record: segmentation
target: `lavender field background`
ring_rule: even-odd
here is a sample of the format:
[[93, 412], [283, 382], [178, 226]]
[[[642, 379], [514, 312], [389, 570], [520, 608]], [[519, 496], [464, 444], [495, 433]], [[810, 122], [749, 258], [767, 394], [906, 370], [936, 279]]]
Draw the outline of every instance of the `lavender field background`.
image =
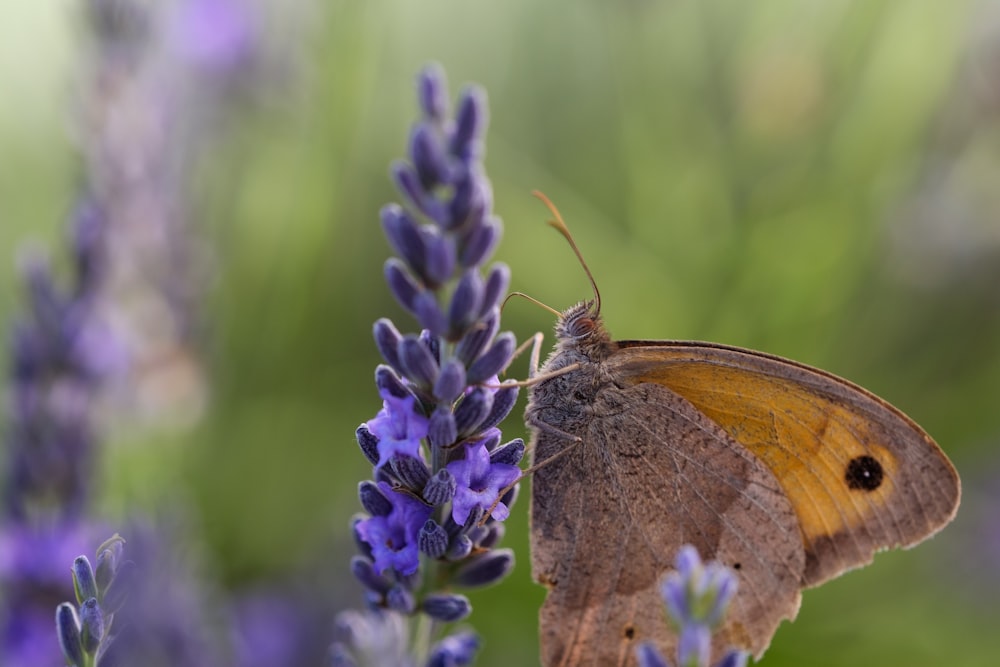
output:
[[[963, 504], [953, 525], [914, 551], [881, 554], [872, 566], [805, 593], [798, 621], [781, 626], [763, 665], [993, 665], [1000, 652], [1000, 254], [1000, 5], [986, 1], [658, 2], [327, 2], [259, 0], [177, 0], [152, 13], [141, 1], [10, 3], [0, 10], [0, 323], [7, 342], [28, 308], [22, 272], [40, 254], [49, 256], [59, 285], [73, 276], [68, 231], [79, 221], [82, 192], [97, 191], [117, 211], [101, 307], [118, 341], [95, 413], [95, 455], [81, 511], [107, 528], [88, 549], [118, 530], [176, 593], [149, 632], [178, 618], [202, 664], [319, 666], [332, 637], [336, 612], [361, 605], [361, 589], [347, 567], [355, 549], [348, 522], [358, 510], [357, 483], [372, 474], [353, 433], [381, 407], [372, 376], [380, 358], [370, 335], [378, 317], [405, 318], [381, 278], [388, 249], [379, 224], [379, 208], [398, 197], [388, 177], [389, 163], [403, 155], [416, 110], [413, 78], [428, 61], [444, 66], [454, 94], [469, 81], [487, 90], [490, 110], [486, 163], [505, 233], [494, 257], [511, 268], [511, 286], [561, 310], [590, 295], [585, 275], [530, 190], [541, 189], [558, 204], [601, 287], [605, 320], [615, 337], [701, 339], [754, 348], [818, 366], [865, 386], [904, 410], [935, 437], [963, 475]], [[505, 582], [469, 595], [475, 611], [467, 622], [483, 637], [480, 666], [536, 664], [536, 613], [544, 592], [529, 577], [526, 487], [507, 522], [506, 546], [514, 549], [518, 564]], [[523, 340], [552, 326], [551, 314], [517, 299], [504, 309], [504, 328]], [[504, 425], [505, 436], [526, 436], [517, 407]], [[16, 410], [2, 416], [7, 449]], [[5, 367], [14, 376], [13, 343], [6, 344]], [[9, 487], [10, 462], [5, 452], [0, 469]], [[508, 374], [527, 376], [523, 357]], [[12, 600], [8, 578], [0, 602]]]

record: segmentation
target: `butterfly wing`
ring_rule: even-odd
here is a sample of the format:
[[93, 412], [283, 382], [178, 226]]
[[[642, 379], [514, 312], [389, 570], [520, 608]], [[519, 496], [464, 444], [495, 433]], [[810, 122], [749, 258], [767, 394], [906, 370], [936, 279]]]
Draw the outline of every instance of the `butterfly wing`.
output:
[[796, 614], [805, 559], [794, 513], [776, 478], [761, 461], [732, 439], [722, 428], [670, 390], [651, 382], [622, 387], [617, 383], [600, 381], [600, 370], [591, 366], [536, 386], [527, 417], [535, 428], [534, 462], [548, 461], [535, 472], [532, 482], [532, 569], [536, 580], [550, 588], [540, 615], [542, 662], [546, 667], [635, 665], [635, 644], [652, 640], [668, 655], [676, 650], [676, 631], [668, 625], [658, 586], [682, 543], [693, 543], [705, 557], [718, 559], [741, 572], [741, 584], [724, 627], [715, 639], [719, 649], [736, 644], [762, 654], [781, 620]]
[[742, 349], [705, 343], [625, 341], [608, 362], [613, 376], [630, 385], [654, 384], [664, 386], [686, 399], [764, 463], [777, 479], [796, 513], [806, 556], [802, 586], [813, 586], [870, 561], [877, 550], [913, 546], [945, 526], [957, 511], [961, 489], [957, 473], [939, 447], [922, 429], [901, 412], [864, 389], [828, 373], [770, 355]]

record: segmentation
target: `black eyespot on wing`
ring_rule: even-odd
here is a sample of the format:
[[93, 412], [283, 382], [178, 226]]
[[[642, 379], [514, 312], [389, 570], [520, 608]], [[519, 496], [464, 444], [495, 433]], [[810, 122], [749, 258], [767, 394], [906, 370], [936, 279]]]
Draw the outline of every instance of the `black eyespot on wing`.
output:
[[741, 564], [740, 562], [736, 562], [732, 564], [732, 569], [737, 570], [737, 571], [741, 569]]
[[623, 635], [625, 638], [630, 640], [634, 638], [636, 633], [634, 626], [630, 625], [626, 625], [623, 630]]
[[845, 473], [845, 480], [849, 488], [870, 491], [877, 489], [882, 483], [884, 476], [883, 466], [873, 457], [866, 455], [854, 457], [848, 464]]

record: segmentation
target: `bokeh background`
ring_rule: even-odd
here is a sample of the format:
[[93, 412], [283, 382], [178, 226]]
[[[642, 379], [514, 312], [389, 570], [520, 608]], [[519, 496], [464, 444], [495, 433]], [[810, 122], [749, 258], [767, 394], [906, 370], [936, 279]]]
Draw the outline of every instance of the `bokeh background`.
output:
[[[491, 113], [486, 164], [506, 231], [495, 257], [512, 267], [512, 287], [560, 309], [590, 295], [585, 276], [564, 241], [544, 225], [547, 213], [528, 192], [541, 188], [560, 206], [601, 287], [607, 324], [616, 337], [702, 339], [755, 348], [828, 369], [884, 396], [924, 426], [954, 461], [964, 479], [963, 505], [954, 524], [915, 551], [882, 554], [872, 566], [805, 593], [798, 620], [779, 629], [763, 665], [994, 665], [1000, 656], [1000, 160], [1000, 3], [978, 0], [661, 1], [468, 1], [246, 2], [254, 13], [247, 44], [254, 64], [214, 99], [192, 150], [178, 158], [176, 194], [198, 261], [163, 272], [195, 288], [184, 305], [192, 322], [120, 391], [132, 401], [109, 400], [95, 514], [113, 521], [139, 510], [170, 521], [211, 598], [259, 594], [273, 610], [292, 599], [325, 632], [335, 610], [359, 605], [360, 591], [347, 573], [357, 482], [371, 473], [354, 442], [353, 430], [381, 407], [371, 379], [379, 357], [369, 337], [373, 320], [390, 315], [403, 330], [415, 328], [384, 288], [380, 268], [389, 251], [378, 225], [378, 209], [397, 197], [386, 175], [389, 163], [403, 154], [415, 111], [414, 76], [430, 60], [445, 66], [454, 90], [473, 80], [488, 90]], [[67, 218], [88, 168], [85, 105], [97, 52], [93, 32], [76, 2], [6, 3], [0, 13], [0, 321], [5, 333], [23, 305], [17, 274], [18, 248], [28, 239], [62, 258]], [[481, 666], [536, 664], [536, 611], [544, 595], [529, 579], [526, 493], [507, 525], [519, 563], [506, 583], [473, 594], [472, 624], [485, 639]], [[523, 339], [552, 325], [549, 313], [517, 299], [504, 310], [504, 326]], [[182, 114], [183, 97], [167, 94], [159, 111]], [[505, 436], [525, 435], [516, 409], [505, 425]], [[185, 87], [183, 67], [167, 85]], [[510, 373], [526, 376], [524, 359]]]

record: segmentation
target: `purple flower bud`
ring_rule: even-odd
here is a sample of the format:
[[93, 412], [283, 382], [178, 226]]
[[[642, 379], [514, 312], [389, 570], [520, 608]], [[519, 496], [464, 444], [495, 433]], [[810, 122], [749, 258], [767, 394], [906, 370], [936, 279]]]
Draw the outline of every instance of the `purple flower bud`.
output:
[[449, 330], [456, 336], [463, 334], [468, 328], [480, 315], [484, 286], [478, 271], [474, 270], [466, 270], [462, 275], [453, 292], [448, 312]]
[[441, 525], [429, 518], [420, 531], [418, 538], [418, 547], [420, 551], [429, 557], [434, 559], [441, 558], [447, 551], [449, 542], [447, 533]]
[[415, 398], [410, 389], [406, 386], [393, 369], [384, 365], [380, 365], [376, 368], [375, 379], [375, 383], [380, 395], [384, 399], [389, 396], [399, 399], [404, 399]]
[[438, 376], [438, 364], [430, 350], [417, 336], [410, 334], [403, 337], [398, 349], [398, 356], [408, 379], [419, 386], [427, 388], [432, 387]]
[[456, 572], [454, 578], [455, 585], [470, 587], [478, 587], [490, 585], [497, 582], [508, 574], [514, 566], [514, 555], [512, 550], [508, 549], [491, 550], [475, 557], [462, 565]]
[[460, 400], [454, 411], [454, 417], [459, 437], [466, 437], [476, 432], [490, 412], [493, 400], [493, 394], [490, 390], [480, 387], [474, 387]]
[[386, 595], [386, 601], [389, 608], [405, 614], [409, 614], [413, 612], [417, 606], [412, 592], [401, 586], [397, 585], [392, 587]]
[[379, 460], [378, 443], [378, 438], [371, 433], [367, 424], [361, 424], [356, 430], [356, 439], [361, 450], [364, 455], [372, 465], [377, 465]]
[[472, 609], [470, 602], [465, 596], [454, 594], [430, 594], [425, 597], [421, 606], [422, 611], [432, 618], [444, 622], [454, 622], [464, 619], [471, 613]]
[[518, 386], [506, 386], [496, 390], [493, 396], [493, 402], [490, 413], [484, 420], [480, 427], [481, 430], [492, 428], [500, 424], [508, 415], [515, 405], [519, 391]]
[[439, 406], [431, 416], [428, 428], [428, 439], [432, 447], [441, 448], [447, 447], [453, 444], [457, 438], [457, 428], [454, 416], [448, 406]]
[[377, 347], [384, 360], [392, 367], [397, 370], [401, 371], [402, 369], [398, 356], [397, 350], [402, 337], [392, 322], [386, 318], [381, 318], [375, 322], [373, 329], [373, 336]]
[[500, 226], [494, 219], [487, 219], [481, 224], [476, 226], [469, 234], [459, 252], [459, 262], [461, 266], [466, 267], [478, 266], [489, 257], [500, 237]]
[[475, 544], [482, 549], [492, 549], [503, 537], [505, 533], [505, 525], [498, 522], [491, 522], [486, 527], [487, 531], [483, 538]]
[[104, 635], [105, 626], [103, 613], [99, 606], [96, 598], [92, 597], [84, 601], [81, 608], [80, 620], [81, 624], [81, 644], [85, 652], [92, 655], [96, 652]]
[[442, 366], [433, 388], [433, 396], [443, 403], [452, 404], [461, 394], [466, 385], [466, 376], [465, 367], [462, 362], [457, 359], [449, 359]]
[[351, 572], [360, 583], [368, 589], [382, 595], [387, 593], [391, 586], [390, 582], [384, 577], [377, 573], [371, 560], [368, 558], [360, 556], [353, 556], [350, 563]]
[[422, 459], [416, 457], [404, 455], [395, 455], [390, 460], [391, 466], [394, 474], [401, 481], [403, 485], [412, 490], [420, 490], [424, 488], [430, 477], [430, 472], [426, 464]]
[[64, 655], [71, 665], [75, 667], [83, 667], [85, 660], [81, 639], [80, 622], [75, 608], [72, 604], [63, 602], [56, 608], [56, 625], [59, 642]]
[[384, 275], [390, 289], [399, 304], [408, 311], [412, 313], [416, 313], [416, 303], [417, 297], [424, 292], [407, 269], [405, 264], [399, 258], [391, 257], [386, 262], [384, 266]]
[[669, 667], [669, 664], [658, 650], [652, 642], [643, 642], [637, 646], [635, 651], [638, 664], [638, 667]]
[[452, 237], [441, 234], [436, 227], [427, 226], [423, 231], [424, 243], [426, 251], [426, 263], [425, 272], [429, 287], [438, 288], [452, 277], [457, 263], [457, 253], [455, 241]]
[[121, 552], [111, 548], [107, 548], [100, 551], [97, 558], [97, 563], [95, 569], [95, 580], [99, 590], [106, 590], [113, 579], [117, 569]]
[[440, 338], [425, 328], [419, 335], [419, 339], [427, 348], [430, 352], [434, 360], [435, 364], [440, 365], [441, 355], [441, 351]]
[[376, 484], [370, 481], [364, 481], [359, 484], [359, 498], [362, 506], [371, 516], [388, 516], [392, 509], [392, 505], [386, 497], [381, 492]]
[[509, 332], [504, 332], [497, 337], [490, 348], [469, 367], [467, 374], [467, 379], [470, 384], [479, 384], [498, 374], [505, 369], [510, 362], [516, 345], [515, 337]]
[[417, 224], [406, 211], [396, 204], [388, 204], [383, 207], [380, 213], [384, 232], [396, 254], [400, 256], [417, 276], [424, 276], [426, 263], [426, 250], [423, 239]]
[[445, 74], [443, 68], [438, 63], [432, 63], [424, 68], [419, 75], [417, 89], [420, 108], [425, 116], [439, 122], [443, 121], [449, 112], [449, 104], [447, 96], [447, 86]]
[[423, 189], [429, 191], [438, 185], [449, 180], [449, 169], [444, 148], [439, 137], [433, 128], [427, 123], [419, 123], [413, 128], [410, 139], [410, 155], [415, 169]]
[[415, 208], [428, 216], [427, 204], [432, 201], [432, 197], [424, 190], [414, 168], [405, 162], [398, 160], [391, 165], [390, 171], [397, 187]]
[[474, 326], [469, 329], [458, 343], [455, 350], [455, 356], [464, 363], [466, 367], [472, 364], [483, 352], [493, 339], [499, 328], [499, 308], [494, 308], [490, 313]]
[[495, 464], [518, 465], [523, 457], [525, 450], [525, 444], [522, 438], [517, 438], [496, 449], [490, 453], [490, 463]]
[[478, 87], [470, 86], [464, 90], [459, 101], [456, 113], [456, 125], [450, 148], [452, 154], [465, 160], [469, 160], [480, 157], [482, 152], [481, 137], [487, 123], [487, 105], [485, 91]]
[[487, 278], [485, 284], [481, 309], [479, 316], [484, 317], [494, 308], [498, 308], [508, 288], [510, 279], [510, 270], [504, 263], [495, 263], [491, 267]]
[[464, 632], [446, 637], [436, 644], [431, 651], [426, 667], [465, 667], [473, 664], [476, 652], [479, 647], [479, 640], [473, 633]]
[[467, 557], [472, 552], [473, 544], [470, 538], [466, 534], [461, 534], [453, 538], [446, 554], [446, 558], [451, 561], [460, 561]]
[[438, 303], [434, 295], [430, 292], [424, 291], [414, 297], [413, 306], [414, 304], [413, 313], [422, 327], [437, 336], [445, 335], [447, 331], [447, 322], [445, 316]]
[[430, 478], [423, 491], [423, 497], [431, 506], [440, 506], [450, 501], [454, 496], [456, 485], [456, 481], [450, 472], [446, 469], [441, 469]]
[[[454, 181], [452, 198], [447, 207], [447, 222], [441, 226], [452, 231], [465, 230], [466, 235], [481, 224], [482, 220], [473, 218], [472, 210], [483, 211], [476, 199], [478, 195], [477, 184], [477, 174], [467, 166], [464, 170], [457, 172]], [[468, 244], [463, 238], [462, 247]]]
[[72, 573], [75, 593], [78, 603], [82, 604], [87, 600], [91, 598], [97, 598], [99, 594], [94, 572], [89, 561], [85, 555], [81, 555], [75, 559], [72, 568]]

